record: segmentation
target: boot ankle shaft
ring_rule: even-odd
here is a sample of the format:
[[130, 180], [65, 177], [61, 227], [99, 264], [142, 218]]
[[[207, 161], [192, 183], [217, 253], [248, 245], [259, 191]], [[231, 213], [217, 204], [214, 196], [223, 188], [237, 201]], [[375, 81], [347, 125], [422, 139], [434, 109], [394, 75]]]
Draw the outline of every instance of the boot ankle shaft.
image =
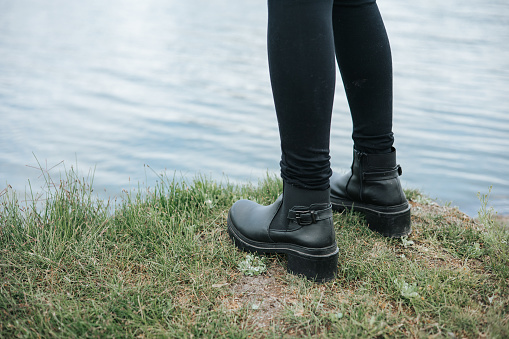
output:
[[362, 152], [358, 151], [354, 149], [354, 157], [357, 161], [364, 171], [369, 170], [374, 170], [378, 169], [383, 170], [393, 169], [397, 166], [396, 157], [396, 151], [393, 147], [393, 151], [391, 153], [383, 154], [369, 154]]
[[315, 190], [303, 189], [292, 185], [285, 182], [283, 189], [284, 202], [288, 209], [292, 208], [296, 206], [305, 206], [305, 207], [317, 204], [330, 204], [330, 188], [323, 190]]
[[346, 185], [346, 192], [352, 198], [361, 202], [375, 205], [388, 206], [401, 204], [406, 202], [406, 198], [402, 189], [399, 177], [402, 173], [402, 169], [396, 162], [396, 152], [393, 147], [393, 152], [388, 154], [367, 154], [354, 150], [354, 161], [352, 164], [352, 170], [350, 179]]

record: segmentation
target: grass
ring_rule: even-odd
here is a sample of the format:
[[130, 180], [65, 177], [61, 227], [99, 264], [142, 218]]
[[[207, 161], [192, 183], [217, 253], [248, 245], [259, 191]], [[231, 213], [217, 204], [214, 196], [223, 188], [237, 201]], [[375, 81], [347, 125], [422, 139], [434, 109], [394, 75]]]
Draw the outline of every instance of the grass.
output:
[[46, 173], [45, 196], [30, 196], [31, 202], [23, 203], [9, 187], [0, 193], [0, 337], [235, 337], [482, 337], [501, 338], [509, 336], [509, 230], [495, 221], [485, 201], [481, 200], [480, 219], [473, 220], [455, 209], [437, 205], [414, 190], [406, 192], [411, 200], [413, 232], [408, 239], [386, 239], [370, 231], [360, 215], [353, 213], [335, 213], [334, 219], [340, 258], [338, 279], [325, 284], [316, 284], [286, 273], [284, 257], [276, 255], [265, 257], [266, 272], [248, 277], [238, 269], [247, 255], [234, 248], [226, 232], [226, 218], [229, 207], [240, 198], [253, 199], [265, 205], [273, 202], [283, 187], [280, 180], [268, 177], [256, 185], [235, 186], [227, 183], [219, 184], [199, 176], [191, 184], [163, 176], [155, 188], [126, 192], [116, 201], [106, 201], [95, 198], [90, 178], [80, 178], [72, 169], [57, 183]]

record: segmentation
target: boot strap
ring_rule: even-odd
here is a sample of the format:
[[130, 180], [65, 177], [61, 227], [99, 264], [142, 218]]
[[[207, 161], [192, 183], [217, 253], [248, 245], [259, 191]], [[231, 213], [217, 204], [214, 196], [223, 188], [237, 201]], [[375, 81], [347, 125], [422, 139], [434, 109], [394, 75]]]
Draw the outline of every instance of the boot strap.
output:
[[289, 210], [287, 219], [293, 221], [302, 226], [310, 225], [319, 221], [327, 219], [332, 217], [332, 205], [330, 204], [324, 209], [318, 210], [304, 209], [308, 207], [297, 206]]
[[401, 175], [402, 175], [402, 169], [399, 164], [393, 169], [388, 171], [378, 172], [365, 172], [361, 175], [363, 175], [363, 180], [366, 181], [386, 180], [396, 178]]

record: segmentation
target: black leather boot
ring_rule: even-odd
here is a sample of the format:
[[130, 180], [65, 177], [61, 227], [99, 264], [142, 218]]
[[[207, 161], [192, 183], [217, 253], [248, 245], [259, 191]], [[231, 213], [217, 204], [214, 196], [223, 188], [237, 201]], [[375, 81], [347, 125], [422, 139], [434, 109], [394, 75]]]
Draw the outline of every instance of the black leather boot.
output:
[[287, 270], [291, 273], [304, 276], [310, 280], [321, 281], [328, 281], [334, 279], [337, 272], [338, 254], [332, 217], [332, 210], [330, 202], [330, 190], [320, 191], [301, 189], [285, 183], [283, 193], [272, 205], [262, 206], [252, 201], [246, 200], [237, 201], [232, 207], [229, 212], [227, 221], [229, 234], [237, 247], [246, 251], [260, 253], [286, 253], [288, 261]]
[[396, 164], [396, 151], [393, 147], [391, 154], [367, 154], [354, 150], [354, 157], [350, 173], [344, 176], [333, 174], [330, 180], [331, 190], [331, 201], [333, 209], [339, 211], [350, 209], [361, 212], [365, 215], [369, 228], [388, 237], [401, 237], [411, 233], [410, 207], [401, 186], [399, 177], [402, 173], [401, 167]]

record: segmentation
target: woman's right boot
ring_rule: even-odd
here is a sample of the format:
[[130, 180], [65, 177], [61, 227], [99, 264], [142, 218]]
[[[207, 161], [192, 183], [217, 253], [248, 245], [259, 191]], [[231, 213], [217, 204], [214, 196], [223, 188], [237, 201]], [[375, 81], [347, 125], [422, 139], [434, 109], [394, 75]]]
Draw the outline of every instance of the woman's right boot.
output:
[[282, 253], [287, 254], [288, 263], [287, 270], [291, 273], [303, 276], [314, 281], [324, 282], [334, 279], [337, 273], [338, 255], [338, 249], [335, 236], [329, 189], [325, 190], [309, 190], [296, 187], [284, 182], [283, 194], [272, 205], [264, 206], [249, 200], [239, 200], [230, 209], [227, 220], [228, 232], [234, 243], [241, 250], [263, 254], [268, 253]]
[[360, 152], [354, 149], [354, 157], [350, 173], [342, 176], [334, 173], [330, 179], [331, 193], [331, 201], [333, 209], [337, 211], [342, 211], [346, 209], [360, 212], [364, 214], [369, 228], [380, 233], [384, 236], [391, 237], [400, 237], [410, 234], [411, 228], [410, 206], [401, 187], [399, 177], [402, 173], [401, 167], [396, 162], [396, 150], [392, 147], [392, 152], [387, 154], [368, 154]]

